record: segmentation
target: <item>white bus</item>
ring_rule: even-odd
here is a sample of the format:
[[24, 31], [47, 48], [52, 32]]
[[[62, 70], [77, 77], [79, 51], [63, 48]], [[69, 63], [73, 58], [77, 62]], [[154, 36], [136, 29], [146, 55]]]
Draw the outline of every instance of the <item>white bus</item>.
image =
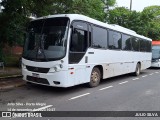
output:
[[145, 37], [137, 34], [133, 31], [122, 27], [117, 25], [110, 25], [82, 15], [74, 14], [62, 14], [60, 15], [53, 15], [39, 18], [30, 22], [27, 31], [22, 60], [22, 69], [23, 79], [27, 81], [32, 83], [58, 87], [68, 87], [86, 83], [91, 87], [94, 87], [98, 85], [101, 79], [104, 79], [124, 74], [130, 73], [134, 73], [135, 75], [139, 75], [141, 70], [143, 70], [151, 66], [151, 39]]
[[160, 67], [160, 41], [152, 41], [152, 60], [151, 67]]

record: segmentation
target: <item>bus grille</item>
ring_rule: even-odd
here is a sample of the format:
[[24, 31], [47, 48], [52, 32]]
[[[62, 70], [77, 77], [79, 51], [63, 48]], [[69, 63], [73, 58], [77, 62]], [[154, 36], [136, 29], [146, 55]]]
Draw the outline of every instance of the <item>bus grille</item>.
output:
[[47, 79], [42, 78], [38, 78], [30, 76], [27, 76], [27, 80], [33, 82], [40, 83], [44, 84], [49, 85], [49, 83]]
[[49, 72], [49, 68], [43, 68], [30, 66], [26, 66], [27, 70], [29, 71], [43, 73], [48, 73]]

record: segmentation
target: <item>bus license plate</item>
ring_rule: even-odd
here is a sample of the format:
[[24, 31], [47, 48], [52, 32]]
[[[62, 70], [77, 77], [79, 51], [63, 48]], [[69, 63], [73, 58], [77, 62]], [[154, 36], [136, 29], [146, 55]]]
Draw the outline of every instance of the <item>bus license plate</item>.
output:
[[39, 78], [39, 74], [33, 73], [32, 72], [32, 76], [38, 78]]

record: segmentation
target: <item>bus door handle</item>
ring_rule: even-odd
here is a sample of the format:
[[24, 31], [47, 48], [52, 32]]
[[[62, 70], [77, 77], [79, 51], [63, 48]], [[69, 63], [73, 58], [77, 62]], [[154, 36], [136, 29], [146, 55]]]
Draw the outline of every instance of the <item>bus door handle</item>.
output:
[[94, 54], [94, 52], [88, 52], [88, 54]]
[[85, 56], [85, 63], [88, 63], [88, 56]]

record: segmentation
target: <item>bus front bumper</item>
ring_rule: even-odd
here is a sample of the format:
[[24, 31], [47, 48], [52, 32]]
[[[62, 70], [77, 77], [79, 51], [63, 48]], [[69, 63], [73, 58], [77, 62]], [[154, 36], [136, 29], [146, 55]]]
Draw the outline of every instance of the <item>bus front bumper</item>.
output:
[[51, 73], [38, 73], [29, 71], [26, 69], [22, 69], [23, 80], [25, 80], [25, 81], [37, 84], [49, 86], [60, 87], [69, 87], [74, 85], [70, 83], [74, 83], [70, 81], [69, 83], [68, 78], [68, 71], [62, 71]]

